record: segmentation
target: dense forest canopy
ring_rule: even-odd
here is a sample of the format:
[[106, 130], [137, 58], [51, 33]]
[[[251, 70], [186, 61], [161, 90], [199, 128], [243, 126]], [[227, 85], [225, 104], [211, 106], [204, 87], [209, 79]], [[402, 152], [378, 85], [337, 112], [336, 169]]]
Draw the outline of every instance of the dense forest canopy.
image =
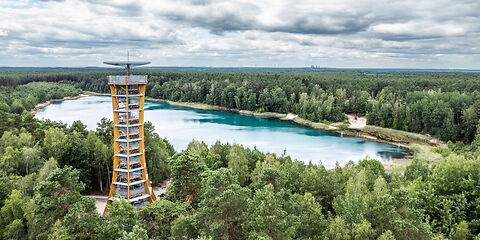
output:
[[428, 154], [417, 155], [403, 172], [387, 172], [380, 161], [369, 159], [328, 170], [321, 166], [296, 161], [287, 156], [264, 153], [235, 144], [217, 142], [211, 147], [200, 141], [192, 141], [184, 151], [177, 151], [156, 133], [152, 124], [145, 123], [145, 141], [148, 170], [154, 185], [168, 178], [171, 183], [165, 196], [138, 211], [125, 201], [114, 201], [107, 215], [101, 216], [96, 212], [94, 200], [83, 195], [89, 192], [106, 193], [111, 178], [113, 153], [112, 121], [103, 118], [95, 131], [88, 131], [79, 120], [68, 126], [62, 123], [35, 119], [29, 111], [37, 104], [46, 100], [78, 95], [82, 90], [108, 92], [105, 75], [116, 72], [108, 70], [25, 70], [1, 74], [0, 105], [0, 238], [5, 239], [471, 239], [480, 237], [480, 133], [478, 129], [479, 89], [479, 75], [471, 73], [379, 73], [353, 71], [219, 72], [174, 72], [137, 70], [137, 74], [149, 74], [148, 96], [173, 100], [200, 102], [228, 107], [258, 111], [293, 112], [313, 121], [342, 121], [345, 113], [366, 115], [370, 124], [432, 134], [453, 142], [446, 147], [436, 147]]

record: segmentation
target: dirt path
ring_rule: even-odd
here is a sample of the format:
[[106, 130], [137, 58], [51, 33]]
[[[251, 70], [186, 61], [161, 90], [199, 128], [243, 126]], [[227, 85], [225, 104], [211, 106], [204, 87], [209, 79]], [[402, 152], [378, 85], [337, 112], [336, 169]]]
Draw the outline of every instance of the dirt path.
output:
[[107, 199], [109, 197], [105, 196], [93, 195], [88, 195], [88, 197], [93, 198], [95, 201], [96, 206], [97, 210], [97, 212], [101, 215], [102, 215], [106, 205]]
[[363, 129], [366, 125], [366, 117], [357, 117], [355, 120], [355, 116], [348, 114], [346, 114], [350, 123], [350, 128], [355, 129]]

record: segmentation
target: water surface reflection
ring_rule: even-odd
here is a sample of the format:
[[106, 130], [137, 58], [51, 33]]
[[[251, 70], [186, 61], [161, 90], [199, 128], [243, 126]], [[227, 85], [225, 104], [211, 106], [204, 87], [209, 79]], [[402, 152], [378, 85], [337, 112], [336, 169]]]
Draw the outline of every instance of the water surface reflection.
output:
[[[176, 150], [184, 149], [192, 139], [204, 141], [211, 146], [217, 139], [223, 142], [238, 143], [251, 148], [256, 147], [261, 151], [281, 154], [286, 150], [287, 154], [301, 161], [317, 163], [322, 162], [327, 168], [333, 168], [337, 160], [342, 165], [350, 160], [357, 161], [367, 156], [389, 162], [393, 158], [400, 157], [410, 153], [407, 149], [386, 144], [373, 142], [361, 138], [349, 137], [342, 137], [337, 134], [305, 128], [281, 120], [267, 119], [250, 116], [206, 110], [201, 110], [169, 105], [165, 103], [146, 101], [145, 106], [145, 120], [153, 123], [160, 136], [166, 138], [172, 143]], [[94, 130], [98, 121], [104, 116], [112, 119], [111, 98], [106, 96], [90, 96], [75, 100], [53, 103], [35, 116], [40, 119], [48, 119], [65, 122], [69, 124], [76, 120], [81, 120], [89, 129]]]

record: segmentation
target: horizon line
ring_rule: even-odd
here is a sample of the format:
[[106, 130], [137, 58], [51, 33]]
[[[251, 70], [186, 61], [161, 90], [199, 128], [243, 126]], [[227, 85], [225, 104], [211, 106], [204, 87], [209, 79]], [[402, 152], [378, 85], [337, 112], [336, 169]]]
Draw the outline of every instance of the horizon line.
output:
[[[421, 70], [430, 71], [480, 71], [480, 68], [476, 69], [468, 68], [413, 68], [391, 67], [332, 67], [314, 66], [316, 67], [308, 66], [288, 66], [281, 67], [275, 66], [245, 66], [241, 67], [235, 66], [145, 66], [141, 67], [137, 67], [136, 69], [143, 69], [166, 68], [173, 68], [212, 69], [276, 69], [280, 70], [285, 69], [312, 70], [391, 70], [414, 71], [423, 71]], [[76, 69], [96, 68], [103, 69], [115, 69], [114, 67], [100, 66], [34, 66], [0, 66], [0, 68], [29, 68], [46, 69], [53, 68]]]

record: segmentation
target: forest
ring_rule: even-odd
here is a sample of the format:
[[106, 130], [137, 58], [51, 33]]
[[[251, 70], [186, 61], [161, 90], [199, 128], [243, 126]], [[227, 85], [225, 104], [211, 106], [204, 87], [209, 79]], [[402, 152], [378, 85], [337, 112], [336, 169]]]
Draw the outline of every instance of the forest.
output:
[[[295, 113], [301, 117], [314, 122], [340, 122], [346, 119], [344, 113], [367, 117], [368, 124], [412, 132], [432, 135], [444, 141], [471, 143], [474, 139], [480, 111], [480, 73], [444, 72], [379, 72], [357, 71], [290, 71], [284, 70], [272, 71], [166, 71], [150, 69], [139, 69], [136, 74], [149, 74], [149, 82], [147, 86], [147, 96], [174, 101], [202, 103], [236, 109], [263, 112]], [[51, 82], [68, 81], [81, 90], [105, 93], [109, 91], [105, 76], [109, 74], [122, 74], [110, 69], [28, 69], [4, 71], [0, 75], [0, 85], [11, 87], [33, 81], [38, 82]]]
[[137, 74], [149, 74], [148, 96], [176, 101], [196, 102], [255, 111], [293, 112], [313, 121], [343, 121], [345, 112], [367, 117], [369, 124], [435, 135], [449, 143], [444, 147], [432, 147], [431, 154], [417, 155], [402, 173], [386, 171], [381, 162], [371, 158], [326, 170], [324, 166], [300, 162], [287, 156], [264, 153], [235, 144], [217, 142], [211, 146], [193, 139], [186, 150], [176, 150], [155, 131], [151, 123], [145, 123], [145, 137], [147, 164], [154, 185], [168, 178], [171, 183], [165, 196], [137, 211], [125, 201], [115, 201], [105, 216], [98, 215], [94, 200], [84, 195], [93, 191], [106, 193], [112, 172], [113, 146], [112, 122], [106, 118], [99, 122], [95, 131], [88, 131], [79, 120], [68, 126], [64, 123], [37, 120], [30, 112], [36, 104], [52, 99], [75, 96], [84, 91], [108, 92], [105, 76], [116, 72], [112, 70], [84, 70], [60, 69], [26, 70], [0, 73], [0, 145], [0, 238], [7, 239], [383, 239], [480, 239], [480, 167], [479, 92], [479, 73], [377, 73], [354, 71], [251, 71], [225, 72], [137, 70]]

